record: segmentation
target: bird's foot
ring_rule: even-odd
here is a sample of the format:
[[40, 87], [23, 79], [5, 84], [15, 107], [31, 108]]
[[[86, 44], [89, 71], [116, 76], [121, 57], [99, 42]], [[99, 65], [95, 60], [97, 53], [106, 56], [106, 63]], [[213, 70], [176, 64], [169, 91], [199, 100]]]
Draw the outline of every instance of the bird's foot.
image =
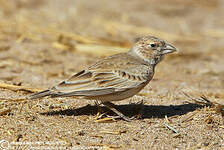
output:
[[124, 116], [118, 116], [120, 115], [112, 117], [114, 119], [119, 119], [120, 118], [128, 122], [129, 122], [135, 119], [135, 116], [131, 117], [132, 118], [122, 115]]
[[129, 122], [135, 118], [131, 117], [133, 118], [130, 118], [126, 116], [115, 108], [113, 103], [107, 102], [102, 103], [108, 108], [118, 115], [119, 116], [117, 116], [113, 119], [118, 118], [122, 118], [124, 120]]

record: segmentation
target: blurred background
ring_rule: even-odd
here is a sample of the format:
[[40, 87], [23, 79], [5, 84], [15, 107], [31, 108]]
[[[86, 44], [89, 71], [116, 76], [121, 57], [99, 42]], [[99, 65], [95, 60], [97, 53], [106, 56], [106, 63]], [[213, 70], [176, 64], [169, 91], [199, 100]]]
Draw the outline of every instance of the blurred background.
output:
[[137, 37], [144, 35], [151, 35], [156, 36], [176, 46], [180, 50], [179, 54], [170, 56], [158, 69], [158, 78], [164, 78], [171, 79], [174, 74], [178, 80], [184, 80], [180, 83], [190, 83], [189, 87], [196, 88], [200, 90], [223, 90], [224, 86], [224, 69], [223, 65], [224, 61], [223, 57], [224, 37], [224, 1], [220, 0], [190, 0], [186, 1], [182, 0], [144, 0], [140, 1], [136, 0], [125, 1], [119, 0], [110, 1], [102, 0], [88, 1], [90, 0], [69, 0], [65, 1], [55, 0], [14, 0], [10, 1], [0, 0], [0, 66], [1, 70], [0, 75], [0, 80], [30, 85], [35, 85], [40, 87], [49, 85], [53, 81], [68, 77], [73, 73], [78, 71], [98, 58], [104, 56], [127, 51]]
[[[28, 95], [24, 92], [11, 92], [21, 90], [34, 92], [50, 87], [62, 80], [81, 70], [98, 59], [113, 54], [128, 51], [137, 37], [144, 35], [151, 35], [161, 38], [179, 49], [179, 53], [170, 55], [157, 66], [155, 75], [153, 80], [138, 96], [133, 98], [134, 102], [144, 99], [146, 106], [155, 109], [147, 114], [163, 114], [159, 121], [163, 122], [164, 115], [173, 116], [180, 110], [177, 118], [171, 118], [173, 122], [177, 122], [184, 117], [188, 117], [183, 112], [187, 113], [184, 103], [187, 99], [180, 93], [185, 92], [196, 97], [204, 95], [215, 101], [223, 104], [224, 92], [224, 0], [218, 0], [113, 0], [35, 0], [0, 0], [0, 86], [1, 90], [0, 97], [18, 97], [18, 95]], [[141, 121], [141, 125], [134, 122], [128, 133], [119, 139], [112, 135], [104, 139], [102, 143], [131, 143], [134, 148], [137, 142], [143, 146], [145, 142], [159, 145], [157, 149], [162, 149], [167, 146], [171, 149], [180, 146], [185, 142], [185, 148], [206, 142], [214, 146], [215, 142], [220, 144], [220, 137], [224, 138], [223, 129], [219, 126], [222, 119], [214, 120], [209, 127], [217, 125], [216, 131], [208, 130], [208, 123], [204, 123], [204, 117], [210, 119], [211, 114], [204, 115], [203, 110], [197, 115], [198, 120], [194, 120], [186, 127], [178, 126], [182, 132], [181, 137], [170, 138], [169, 131], [156, 127], [160, 122], [152, 117], [145, 121]], [[45, 133], [47, 126], [31, 130], [44, 139], [49, 135], [51, 140], [66, 133], [67, 141], [74, 142], [73, 135], [76, 135], [76, 128], [69, 126], [78, 122], [65, 115], [65, 119], [71, 124], [64, 124], [62, 128], [57, 128]], [[50, 100], [52, 104], [59, 103], [56, 108], [45, 105], [46, 101], [25, 109], [23, 113], [31, 114], [35, 112], [52, 110], [57, 109], [61, 110], [67, 108], [85, 106], [89, 102], [80, 100], [74, 101], [67, 99], [62, 101], [58, 100]], [[12, 140], [20, 131], [13, 131], [9, 137], [8, 132], [14, 127], [13, 123], [5, 123], [4, 128], [4, 137]], [[93, 127], [92, 122], [81, 126], [79, 130], [95, 132], [95, 126], [100, 131], [102, 126], [98, 124]], [[53, 120], [56, 125], [61, 126], [57, 122], [58, 116], [49, 117], [38, 114], [38, 117], [48, 122]], [[104, 127], [124, 128], [129, 129], [121, 120], [118, 127], [113, 123]], [[79, 115], [81, 116], [71, 116], [84, 122], [89, 119], [91, 120], [91, 116]], [[183, 106], [183, 110], [179, 108], [170, 107], [162, 109], [150, 105], [161, 105], [165, 107], [171, 105]], [[140, 133], [137, 140], [133, 140], [128, 136]], [[78, 140], [85, 142], [85, 137], [78, 135]], [[36, 126], [35, 122], [30, 121], [28, 126]], [[5, 108], [10, 108], [13, 104], [4, 104]], [[22, 124], [21, 131], [29, 130]], [[17, 120], [18, 115], [13, 115], [13, 121]], [[2, 124], [11, 120], [6, 117]], [[128, 100], [117, 103], [128, 104]], [[14, 114], [20, 114], [17, 108]], [[62, 107], [65, 102], [70, 104]], [[90, 134], [86, 133], [87, 137], [91, 138]], [[146, 135], [140, 134], [143, 130]], [[172, 114], [167, 114], [167, 109]], [[74, 130], [71, 135], [69, 130]], [[193, 112], [192, 107], [188, 109]], [[151, 139], [146, 138], [150, 135]]]

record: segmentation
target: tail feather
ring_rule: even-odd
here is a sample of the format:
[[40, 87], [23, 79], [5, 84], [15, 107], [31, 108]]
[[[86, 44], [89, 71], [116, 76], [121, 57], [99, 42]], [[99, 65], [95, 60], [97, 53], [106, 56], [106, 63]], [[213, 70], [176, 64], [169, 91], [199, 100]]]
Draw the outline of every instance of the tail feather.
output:
[[110, 94], [115, 92], [114, 88], [107, 88], [103, 89], [105, 88], [101, 89], [85, 90], [84, 90], [69, 92], [63, 93], [65, 92], [60, 92], [53, 90], [49, 89], [51, 90], [46, 90], [36, 93], [33, 94], [28, 97], [30, 99], [35, 99], [44, 97], [49, 96], [53, 98], [56, 97], [63, 97], [80, 96], [98, 96], [103, 95]]
[[40, 98], [47, 96], [51, 96], [53, 94], [51, 90], [46, 90], [36, 93], [33, 94], [29, 96], [29, 99], [33, 99]]

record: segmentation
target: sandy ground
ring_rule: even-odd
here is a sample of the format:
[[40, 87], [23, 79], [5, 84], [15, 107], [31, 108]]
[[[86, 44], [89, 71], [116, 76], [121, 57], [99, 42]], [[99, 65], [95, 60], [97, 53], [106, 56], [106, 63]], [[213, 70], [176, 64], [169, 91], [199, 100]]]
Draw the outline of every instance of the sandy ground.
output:
[[[129, 1], [115, 0], [111, 1], [101, 0], [69, 0], [65, 1], [57, 0], [18, 0], [10, 1], [0, 0], [0, 81], [1, 85], [0, 92], [0, 149], [6, 148], [10, 142], [12, 149], [30, 149], [30, 147], [42, 149], [99, 149], [224, 149], [224, 124], [223, 117], [216, 108], [196, 103], [182, 93], [184, 92], [196, 98], [204, 95], [211, 101], [224, 105], [224, 19], [224, 0], [201, 0], [197, 1], [191, 0], [187, 1], [181, 0], [133, 0]], [[175, 45], [179, 50], [179, 54], [172, 54], [157, 66], [154, 78], [147, 87], [134, 97], [117, 103], [117, 108], [127, 116], [136, 116], [142, 107], [142, 118], [127, 122], [118, 119], [106, 121], [96, 120], [97, 108], [92, 101], [70, 98], [46, 98], [32, 101], [28, 100], [19, 101], [20, 98], [39, 90], [48, 88], [79, 71], [99, 58], [119, 52], [128, 51], [134, 39], [142, 35], [152, 35], [157, 36]], [[104, 117], [116, 116], [103, 106]], [[138, 103], [143, 100], [145, 104], [141, 107]]]

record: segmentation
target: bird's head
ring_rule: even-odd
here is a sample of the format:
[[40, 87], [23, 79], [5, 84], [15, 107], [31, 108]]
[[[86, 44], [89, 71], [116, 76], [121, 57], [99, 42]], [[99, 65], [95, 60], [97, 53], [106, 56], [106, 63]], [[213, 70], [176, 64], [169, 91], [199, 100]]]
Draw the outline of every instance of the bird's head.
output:
[[152, 65], [155, 65], [159, 63], [166, 54], [172, 53], [178, 50], [173, 46], [158, 38], [151, 36], [145, 36], [140, 38], [139, 38], [132, 48], [131, 47], [130, 53], [134, 54], [138, 56], [142, 59], [148, 63]]

